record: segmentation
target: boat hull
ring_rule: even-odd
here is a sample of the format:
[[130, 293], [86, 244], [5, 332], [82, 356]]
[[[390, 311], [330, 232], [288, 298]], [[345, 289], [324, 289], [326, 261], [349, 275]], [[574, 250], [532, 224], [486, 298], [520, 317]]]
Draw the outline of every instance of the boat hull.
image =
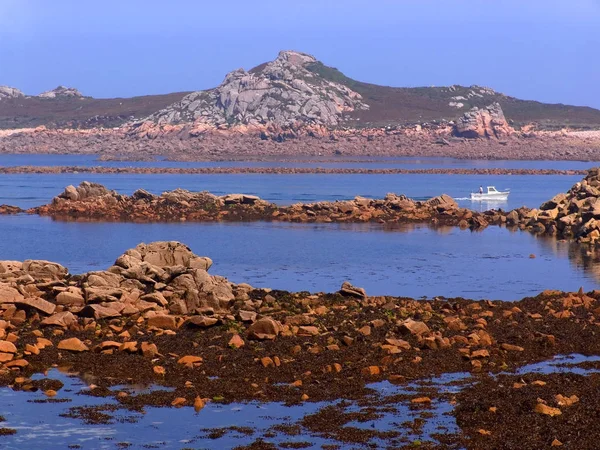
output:
[[499, 192], [491, 194], [483, 193], [484, 194], [476, 193], [471, 193], [471, 200], [478, 201], [498, 201], [507, 200], [509, 195], [509, 192]]

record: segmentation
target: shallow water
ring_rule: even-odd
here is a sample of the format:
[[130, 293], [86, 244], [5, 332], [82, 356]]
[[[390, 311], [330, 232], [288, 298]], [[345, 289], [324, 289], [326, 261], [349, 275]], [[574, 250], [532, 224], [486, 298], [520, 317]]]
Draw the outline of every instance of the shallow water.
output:
[[[131, 448], [195, 448], [218, 449], [249, 444], [259, 438], [274, 444], [306, 443], [302, 448], [320, 448], [325, 444], [337, 444], [345, 448], [383, 448], [393, 443], [408, 444], [435, 440], [435, 434], [452, 434], [460, 432], [452, 413], [454, 407], [450, 400], [465, 387], [476, 381], [468, 372], [448, 373], [398, 386], [385, 381], [369, 384], [374, 393], [360, 401], [308, 402], [293, 406], [286, 406], [277, 402], [262, 403], [256, 402], [225, 404], [211, 403], [197, 413], [191, 407], [177, 408], [146, 407], [141, 413], [122, 409], [103, 411], [110, 416], [107, 424], [86, 424], [80, 419], [63, 416], [73, 407], [97, 407], [102, 405], [117, 406], [115, 399], [82, 395], [87, 389], [88, 381], [51, 369], [46, 376], [63, 382], [64, 386], [49, 404], [43, 392], [30, 392], [14, 391], [7, 387], [0, 389], [1, 414], [7, 419], [0, 426], [18, 430], [15, 435], [0, 437], [0, 449], [39, 448], [52, 449], [77, 448], [88, 449]], [[342, 426], [368, 430], [400, 432], [400, 436], [388, 443], [375, 438], [363, 445], [338, 442], [332, 437], [326, 437], [302, 427], [298, 428], [299, 434], [290, 435], [273, 428], [277, 425], [299, 425], [301, 419], [333, 404], [346, 413], [367, 412], [376, 417], [346, 423]], [[552, 359], [521, 367], [515, 374], [568, 372], [588, 375], [598, 370], [579, 368], [578, 364], [599, 361], [599, 356], [559, 355]], [[416, 408], [410, 404], [410, 398], [423, 395], [423, 388], [429, 396], [433, 390], [437, 393], [426, 408]], [[160, 386], [115, 386], [113, 392], [124, 390], [130, 394], [166, 389]], [[416, 419], [423, 421], [417, 431], [406, 425]], [[402, 400], [385, 400], [399, 395], [409, 396]], [[32, 378], [40, 379], [45, 376], [38, 374]]]
[[[61, 380], [65, 384], [49, 404], [43, 392], [13, 391], [9, 388], [0, 388], [0, 401], [3, 406], [2, 413], [6, 420], [0, 426], [18, 430], [15, 435], [0, 437], [0, 448], [7, 449], [37, 448], [58, 449], [78, 445], [83, 449], [119, 448], [129, 444], [129, 448], [195, 448], [218, 449], [247, 444], [260, 437], [274, 444], [303, 442], [309, 444], [306, 448], [321, 448], [323, 444], [349, 446], [305, 429], [300, 434], [292, 436], [272, 429], [274, 425], [298, 423], [302, 418], [328, 406], [338, 405], [346, 412], [359, 412], [364, 408], [353, 402], [309, 402], [289, 407], [277, 402], [263, 403], [256, 402], [228, 404], [208, 403], [206, 407], [197, 413], [190, 407], [178, 408], [146, 407], [142, 413], [119, 409], [115, 411], [103, 411], [111, 417], [109, 424], [85, 424], [82, 420], [62, 416], [74, 407], [97, 407], [103, 405], [119, 405], [113, 398], [101, 398], [78, 394], [87, 390], [87, 384], [75, 376], [69, 376], [54, 369], [48, 372], [48, 378]], [[404, 387], [394, 386], [386, 381], [370, 385], [375, 394], [367, 400], [370, 410], [379, 414], [378, 419], [348, 423], [344, 426], [382, 431], [400, 431], [405, 442], [432, 440], [433, 433], [454, 433], [459, 431], [453, 417], [448, 415], [454, 407], [446, 400], [436, 399], [425, 409], [411, 408], [409, 400], [391, 405], [378, 402], [388, 396], [399, 394], [416, 395], [422, 385], [416, 382]], [[435, 379], [425, 379], [428, 388], [437, 388], [441, 393], [458, 392], [458, 386], [444, 386], [448, 382], [466, 379], [470, 374], [449, 374]], [[423, 421], [423, 426], [418, 433], [399, 424], [421, 417], [423, 411], [430, 413]], [[372, 439], [371, 445], [386, 445], [383, 441]], [[366, 448], [357, 444], [351, 448]], [[212, 433], [220, 429], [225, 433]], [[36, 410], [35, 414], [30, 413], [32, 408]], [[152, 389], [163, 389], [157, 385]]]
[[[98, 182], [120, 193], [130, 195], [137, 189], [142, 188], [156, 194], [169, 190], [180, 188], [196, 191], [206, 190], [218, 195], [233, 193], [243, 193], [256, 195], [268, 201], [284, 205], [299, 202], [330, 201], [351, 199], [358, 195], [370, 198], [382, 198], [389, 192], [406, 195], [417, 200], [427, 199], [445, 193], [457, 199], [461, 206], [479, 210], [498, 208], [508, 210], [523, 206], [537, 207], [560, 192], [566, 192], [572, 185], [581, 180], [581, 176], [543, 175], [537, 176], [503, 175], [494, 176], [478, 175], [432, 175], [396, 174], [392, 175], [338, 174], [214, 174], [208, 175], [136, 174], [9, 174], [0, 176], [0, 204], [8, 204], [27, 208], [48, 203], [55, 196], [61, 193], [68, 184], [78, 185], [82, 181]], [[477, 191], [480, 185], [485, 186], [492, 185], [499, 189], [512, 189], [509, 198], [506, 202], [474, 202], [467, 199], [472, 191]]]
[[386, 229], [379, 225], [360, 224], [220, 223], [181, 223], [159, 224], [61, 222], [36, 216], [0, 216], [0, 259], [19, 260], [30, 259], [45, 259], [59, 262], [75, 273], [108, 268], [121, 253], [139, 243], [160, 240], [177, 240], [185, 243], [197, 254], [210, 257], [215, 261], [211, 273], [225, 276], [235, 283], [246, 282], [256, 286], [293, 291], [336, 292], [344, 280], [365, 288], [370, 295], [467, 297], [512, 300], [536, 294], [545, 289], [577, 290], [581, 285], [587, 291], [598, 287], [598, 265], [577, 247], [550, 239], [538, 238], [526, 232], [513, 232], [493, 226], [479, 233], [453, 227], [432, 229], [425, 226], [405, 226], [394, 230]]

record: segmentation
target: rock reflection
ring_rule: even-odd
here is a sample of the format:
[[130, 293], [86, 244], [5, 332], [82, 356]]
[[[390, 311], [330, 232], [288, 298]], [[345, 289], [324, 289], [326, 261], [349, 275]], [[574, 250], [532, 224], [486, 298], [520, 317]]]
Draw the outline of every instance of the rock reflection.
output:
[[586, 274], [598, 282], [600, 282], [600, 250], [589, 245], [582, 244], [572, 241], [558, 240], [554, 238], [545, 236], [538, 236], [538, 241], [542, 247], [551, 250], [553, 254], [560, 258], [568, 258], [572, 266], [578, 270], [582, 270]]

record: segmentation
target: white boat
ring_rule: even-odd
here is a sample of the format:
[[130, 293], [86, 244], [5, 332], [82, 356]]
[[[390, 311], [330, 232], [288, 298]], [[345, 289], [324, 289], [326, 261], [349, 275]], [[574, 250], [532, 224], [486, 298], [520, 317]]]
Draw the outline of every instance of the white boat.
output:
[[493, 186], [487, 186], [487, 192], [481, 193], [471, 193], [471, 200], [482, 200], [480, 201], [488, 200], [486, 201], [495, 200], [499, 201], [503, 200], [507, 200], [510, 193], [510, 190], [503, 191], [499, 191]]

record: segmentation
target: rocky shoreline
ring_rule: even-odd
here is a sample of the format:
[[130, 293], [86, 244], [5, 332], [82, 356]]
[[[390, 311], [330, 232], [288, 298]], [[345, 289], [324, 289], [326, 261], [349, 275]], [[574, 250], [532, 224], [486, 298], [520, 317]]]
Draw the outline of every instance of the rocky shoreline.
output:
[[452, 198], [444, 194], [425, 201], [415, 201], [404, 196], [391, 193], [381, 200], [358, 197], [348, 201], [320, 202], [306, 204], [298, 203], [288, 206], [282, 206], [265, 201], [254, 195], [236, 194], [217, 196], [207, 192], [192, 192], [180, 189], [155, 195], [140, 188], [130, 196], [120, 194], [96, 183], [83, 182], [77, 187], [69, 186], [49, 204], [24, 210], [14, 206], [0, 205], [0, 214], [14, 214], [25, 213], [51, 217], [58, 220], [79, 221], [174, 222], [190, 221], [195, 222], [231, 221], [235, 222], [266, 221], [309, 223], [377, 223], [387, 225], [410, 223], [425, 223], [435, 226], [455, 226], [477, 230], [492, 226], [505, 226], [556, 237], [560, 239], [573, 239], [580, 243], [595, 244], [600, 241], [600, 168], [589, 169], [583, 180], [575, 184], [567, 193], [559, 194], [536, 209], [523, 207], [506, 212], [500, 209], [481, 212], [459, 207]]
[[[282, 401], [293, 404], [309, 401], [370, 398], [369, 383], [383, 379], [400, 386], [421, 378], [453, 372], [470, 372], [481, 384], [503, 390], [504, 401], [487, 389], [477, 391], [479, 401], [494, 409], [494, 427], [489, 425], [489, 410], [475, 410], [468, 390], [454, 398], [461, 435], [444, 437], [449, 449], [451, 440], [469, 448], [498, 448], [527, 432], [534, 437], [547, 428], [554, 428], [548, 438], [582, 446], [588, 437], [572, 434], [571, 420], [595, 430], [595, 415], [581, 416], [581, 408], [593, 408], [596, 400], [586, 384], [535, 383], [536, 376], [526, 376], [519, 387], [508, 388], [487, 373], [505, 372], [564, 353], [600, 354], [600, 342], [595, 338], [600, 321], [600, 293], [546, 291], [537, 296], [514, 302], [438, 298], [425, 301], [390, 296], [374, 297], [346, 282], [333, 294], [275, 291], [232, 283], [222, 277], [209, 275], [210, 258], [197, 256], [184, 245], [173, 241], [138, 245], [122, 254], [108, 270], [72, 275], [61, 264], [38, 260], [0, 261], [0, 383], [16, 390], [43, 390], [50, 399], [61, 392], [62, 382], [32, 380], [31, 375], [57, 365], [68, 371], [93, 375], [95, 380], [87, 395], [115, 398], [123, 409], [139, 409], [146, 405], [172, 407], [191, 406], [201, 410], [207, 402]], [[151, 383], [175, 389], [142, 395], [108, 389], [123, 383]], [[403, 398], [426, 412], [429, 404], [441, 394], [429, 390], [426, 397], [417, 393]], [[527, 416], [536, 428], [519, 426], [513, 438], [506, 437], [515, 420]], [[505, 414], [509, 400], [523, 405], [518, 415]], [[524, 439], [520, 448], [539, 448], [539, 441]], [[577, 405], [569, 406], [554, 398], [566, 398], [577, 397]], [[341, 440], [351, 427], [335, 428]], [[393, 443], [397, 435], [376, 435]], [[358, 442], [366, 442], [375, 435], [366, 433]], [[357, 435], [352, 433], [345, 437], [356, 443]], [[536, 378], [559, 378], [565, 374]]]
[[[526, 132], [501, 139], [469, 139], [452, 137], [448, 129], [427, 128], [420, 125], [399, 129], [373, 128], [340, 130], [314, 129], [303, 129], [280, 142], [269, 137], [262, 139], [260, 135], [271, 131], [240, 126], [222, 130], [195, 129], [193, 125], [153, 125], [142, 129], [143, 135], [137, 135], [141, 130], [115, 129], [48, 129], [44, 127], [18, 130], [0, 130], [0, 154], [63, 154], [86, 155], [97, 154], [106, 159], [146, 161], [164, 157], [174, 161], [208, 161], [264, 159], [291, 159], [316, 157], [341, 158], [366, 157], [450, 157], [459, 159], [512, 160], [553, 160], [600, 161], [600, 132]], [[275, 129], [274, 134], [279, 135], [286, 132]]]
[[537, 169], [475, 168], [459, 168], [453, 169], [441, 168], [419, 169], [387, 168], [333, 168], [311, 167], [209, 167], [187, 168], [143, 167], [63, 166], [6, 166], [0, 168], [0, 174], [73, 174], [82, 173], [105, 174], [196, 174], [200, 175], [219, 174], [365, 174], [376, 174], [393, 175], [404, 174], [427, 175], [438, 175], [442, 174], [455, 175], [558, 175], [570, 176], [587, 174], [587, 170]]

